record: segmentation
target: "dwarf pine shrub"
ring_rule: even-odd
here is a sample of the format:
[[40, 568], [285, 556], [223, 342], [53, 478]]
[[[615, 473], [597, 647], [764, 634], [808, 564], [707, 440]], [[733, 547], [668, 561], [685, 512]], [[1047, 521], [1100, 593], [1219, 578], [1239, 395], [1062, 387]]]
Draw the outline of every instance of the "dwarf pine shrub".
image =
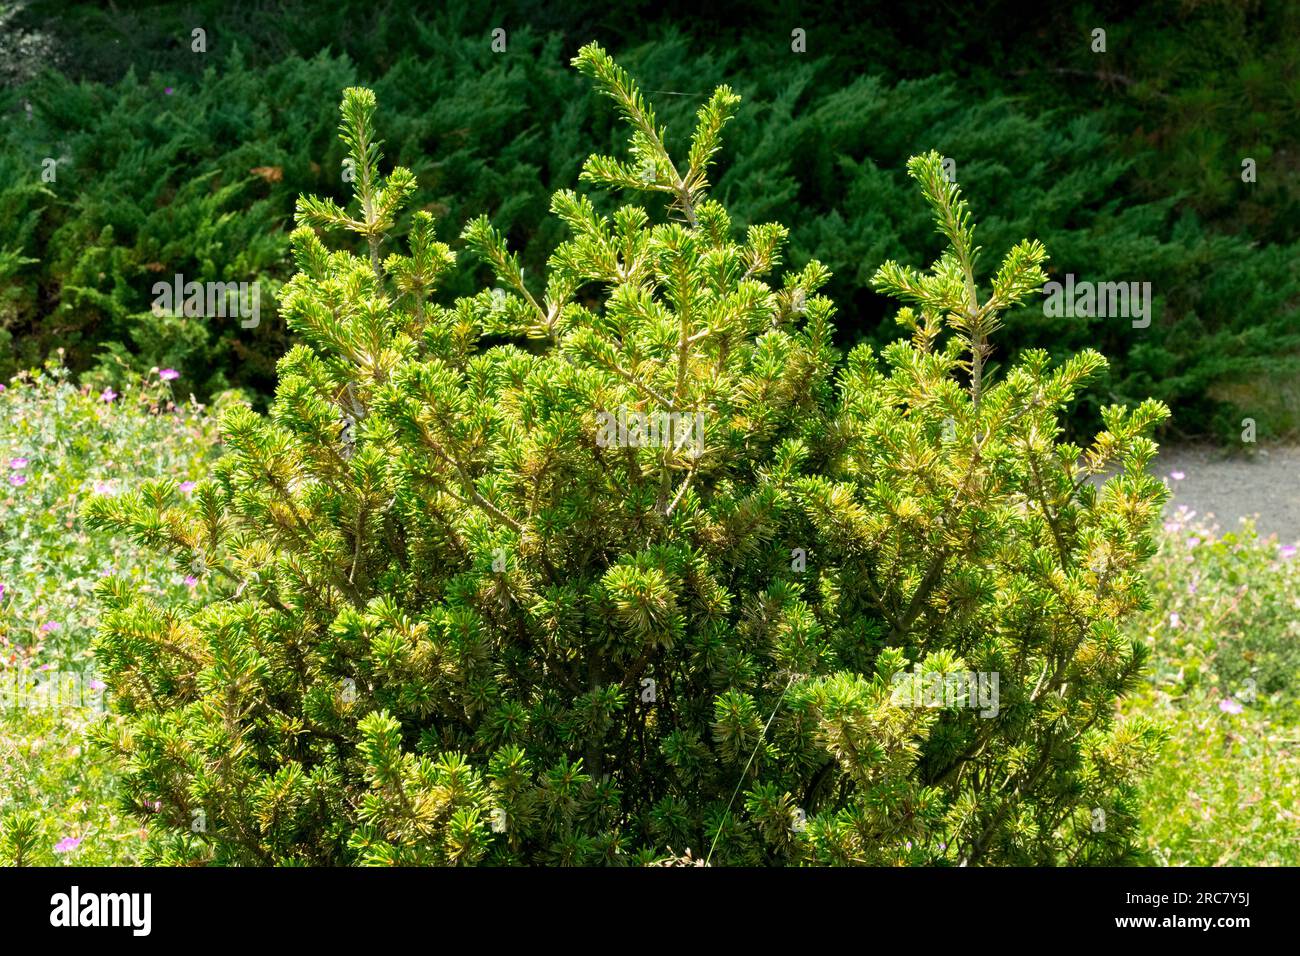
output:
[[[888, 262], [877, 287], [910, 303], [898, 315], [911, 340], [837, 357], [821, 263], [781, 274], [782, 225], [752, 225], [741, 239], [709, 189], [710, 167], [739, 98], [724, 85], [701, 107], [687, 152], [675, 159], [651, 107], [622, 69], [593, 44], [573, 61], [616, 106], [631, 133], [628, 157], [591, 156], [582, 180], [663, 202], [609, 207], [565, 189], [550, 204], [568, 231], [543, 277], [530, 276], [487, 218], [471, 221], [462, 236], [495, 273], [495, 286], [442, 305], [433, 292], [456, 263], [427, 212], [415, 213], [403, 252], [391, 249], [393, 225], [415, 182], [405, 168], [381, 174], [373, 93], [346, 90], [341, 133], [357, 170], [354, 206], [305, 197], [292, 240], [299, 272], [285, 287], [281, 307], [303, 342], [281, 359], [275, 401], [265, 417], [241, 406], [223, 416], [225, 454], [187, 499], [166, 478], [88, 507], [94, 525], [130, 534], [208, 579], [211, 601], [167, 605], [115, 578], [98, 586], [106, 608], [97, 650], [118, 712], [99, 741], [123, 760], [124, 798], [151, 827], [151, 860], [268, 864], [923, 863], [1112, 862], [1134, 854], [1134, 786], [1160, 735], [1144, 721], [1115, 722], [1115, 698], [1134, 680], [1144, 657], [1115, 624], [1144, 601], [1142, 571], [1164, 487], [1144, 473], [1163, 405], [1106, 409], [1106, 428], [1087, 449], [1058, 442], [1062, 412], [1105, 360], [1089, 351], [1054, 369], [1039, 352], [997, 376], [988, 371], [1000, 314], [1040, 288], [1043, 246], [1021, 242], [982, 286], [969, 211], [934, 153], [909, 164], [949, 247], [927, 271]], [[322, 236], [350, 233], [357, 247], [328, 248]], [[1097, 488], [1088, 479], [1118, 465], [1120, 472]]]

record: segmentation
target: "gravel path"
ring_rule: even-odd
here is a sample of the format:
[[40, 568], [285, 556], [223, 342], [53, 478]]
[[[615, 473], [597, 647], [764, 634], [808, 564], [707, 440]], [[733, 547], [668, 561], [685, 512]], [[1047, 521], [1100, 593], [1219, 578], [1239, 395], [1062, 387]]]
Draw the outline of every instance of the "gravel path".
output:
[[[1253, 458], [1239, 457], [1227, 458], [1217, 449], [1190, 447], [1162, 447], [1152, 467], [1153, 474], [1168, 478], [1174, 492], [1168, 509], [1184, 505], [1202, 515], [1212, 514], [1223, 530], [1232, 530], [1242, 516], [1257, 515], [1257, 527], [1261, 535], [1276, 533], [1282, 543], [1293, 543], [1300, 540], [1300, 446], [1261, 447]], [[1171, 476], [1179, 472], [1183, 477], [1177, 481]]]

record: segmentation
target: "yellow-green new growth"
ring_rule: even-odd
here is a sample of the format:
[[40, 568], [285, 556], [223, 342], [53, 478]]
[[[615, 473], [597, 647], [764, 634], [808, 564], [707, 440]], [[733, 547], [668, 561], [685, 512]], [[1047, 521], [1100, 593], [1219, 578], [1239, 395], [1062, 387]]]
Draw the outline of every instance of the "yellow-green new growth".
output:
[[657, 125], [652, 107], [643, 97], [635, 82], [598, 44], [592, 43], [582, 48], [572, 61], [579, 71], [595, 80], [600, 91], [612, 99], [633, 128], [630, 145], [631, 163], [604, 156], [590, 156], [583, 168], [582, 178], [594, 182], [636, 190], [665, 192], [675, 197], [674, 206], [692, 227], [699, 225], [696, 211], [708, 188], [708, 169], [720, 147], [722, 129], [733, 116], [742, 98], [725, 85], [718, 87], [697, 114], [697, 126], [690, 146], [686, 175], [680, 174], [665, 146], [665, 130]]
[[[889, 259], [879, 267], [871, 282], [879, 291], [921, 306], [925, 325], [931, 328], [941, 320], [956, 331], [967, 352], [972, 396], [977, 406], [984, 388], [983, 367], [992, 350], [989, 339], [1000, 327], [1000, 315], [1042, 287], [1047, 278], [1041, 267], [1048, 257], [1045, 249], [1038, 240], [1024, 240], [1007, 253], [996, 275], [990, 295], [981, 305], [975, 272], [980, 250], [975, 244], [975, 228], [968, 205], [958, 185], [949, 178], [940, 155], [935, 151], [909, 159], [908, 174], [919, 183], [923, 194], [931, 208], [937, 231], [947, 239], [949, 247], [926, 273]], [[906, 326], [916, 328], [910, 312], [901, 319]]]

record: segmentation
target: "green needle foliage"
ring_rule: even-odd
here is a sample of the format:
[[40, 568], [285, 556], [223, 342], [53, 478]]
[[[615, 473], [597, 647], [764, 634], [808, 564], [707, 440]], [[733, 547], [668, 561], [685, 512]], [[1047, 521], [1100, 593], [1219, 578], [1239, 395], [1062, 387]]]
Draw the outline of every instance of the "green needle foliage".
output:
[[[970, 214], [933, 154], [910, 165], [951, 248], [927, 271], [884, 265], [878, 287], [913, 303], [898, 314], [911, 336], [876, 357], [864, 346], [839, 363], [820, 263], [780, 275], [784, 226], [755, 225], [740, 240], [707, 188], [710, 165], [739, 97], [722, 86], [703, 107], [682, 167], [633, 80], [594, 44], [573, 61], [618, 108], [631, 130], [628, 158], [591, 157], [584, 181], [668, 199], [662, 211], [632, 201], [605, 215], [587, 197], [562, 189], [550, 206], [569, 231], [542, 277], [530, 277], [487, 218], [469, 223], [462, 238], [495, 272], [497, 286], [445, 306], [430, 295], [455, 262], [427, 213], [415, 213], [404, 253], [392, 250], [391, 224], [415, 183], [403, 168], [383, 176], [370, 91], [345, 91], [342, 132], [355, 168], [355, 208], [304, 198], [292, 242], [299, 271], [282, 292], [282, 309], [302, 342], [281, 360], [275, 400], [267, 416], [237, 407], [222, 420], [226, 454], [187, 500], [165, 479], [88, 507], [93, 525], [130, 534], [208, 576], [215, 598], [200, 606], [168, 606], [114, 578], [99, 585], [106, 609], [97, 650], [118, 711], [100, 741], [123, 760], [126, 801], [149, 821], [155, 861], [263, 864], [986, 863], [1116, 862], [1134, 854], [1134, 783], [1160, 741], [1151, 725], [1115, 722], [1115, 702], [1143, 661], [1115, 624], [1145, 600], [1141, 575], [1164, 486], [1143, 474], [1163, 405], [1107, 409], [1105, 430], [1088, 449], [1058, 443], [1061, 415], [1103, 358], [1088, 351], [1055, 370], [1036, 352], [995, 381], [983, 373], [1000, 313], [1038, 290], [1045, 251], [1033, 241], [1015, 247], [981, 296]], [[996, 671], [1001, 699], [991, 707], [914, 706], [929, 675]], [[316, 230], [364, 236], [364, 252], [330, 251]], [[1121, 469], [1098, 488], [1090, 477]]]

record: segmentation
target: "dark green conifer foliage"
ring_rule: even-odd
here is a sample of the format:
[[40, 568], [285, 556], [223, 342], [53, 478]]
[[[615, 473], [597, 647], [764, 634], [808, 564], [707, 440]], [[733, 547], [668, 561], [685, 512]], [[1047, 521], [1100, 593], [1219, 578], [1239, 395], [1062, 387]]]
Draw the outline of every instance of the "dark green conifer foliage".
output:
[[[1159, 740], [1151, 726], [1115, 724], [1113, 702], [1142, 662], [1115, 624], [1144, 599], [1140, 571], [1164, 489], [1143, 472], [1163, 405], [1106, 411], [1107, 429], [1088, 450], [1058, 443], [1060, 415], [1104, 359], [1088, 352], [1053, 370], [1038, 352], [995, 379], [985, 374], [1000, 314], [1039, 289], [1045, 252], [1035, 241], [1016, 246], [981, 290], [969, 212], [932, 153], [910, 164], [950, 248], [928, 272], [886, 264], [878, 287], [912, 303], [898, 315], [911, 337], [884, 350], [884, 367], [865, 346], [837, 365], [821, 264], [781, 275], [782, 225], [752, 226], [741, 241], [708, 191], [710, 165], [739, 98], [722, 86], [700, 110], [689, 147], [677, 152], [629, 76], [594, 44], [573, 61], [617, 107], [631, 130], [627, 158], [591, 157], [582, 179], [658, 201], [601, 214], [585, 196], [562, 189], [551, 207], [570, 232], [542, 277], [529, 276], [486, 218], [469, 223], [463, 238], [493, 268], [499, 286], [444, 306], [432, 294], [456, 259], [420, 212], [400, 253], [389, 232], [415, 181], [400, 167], [384, 175], [370, 91], [345, 91], [342, 133], [357, 170], [354, 205], [303, 198], [292, 240], [299, 271], [282, 293], [282, 308], [303, 343], [284, 356], [270, 414], [234, 409], [222, 423], [228, 451], [188, 500], [168, 480], [89, 506], [91, 523], [156, 545], [184, 566], [225, 580], [222, 596], [202, 607], [164, 607], [115, 578], [100, 585], [107, 609], [97, 650], [117, 703], [101, 742], [124, 760], [126, 800], [150, 825], [158, 861], [261, 864], [577, 864], [662, 862], [686, 854], [717, 864], [1118, 861], [1134, 853], [1132, 783]], [[1000, 700], [991, 717], [964, 706], [905, 706], [914, 662], [927, 674], [998, 672]], [[359, 249], [330, 251], [320, 233], [351, 233]], [[1118, 464], [1122, 471], [1098, 490], [1087, 479]]]

